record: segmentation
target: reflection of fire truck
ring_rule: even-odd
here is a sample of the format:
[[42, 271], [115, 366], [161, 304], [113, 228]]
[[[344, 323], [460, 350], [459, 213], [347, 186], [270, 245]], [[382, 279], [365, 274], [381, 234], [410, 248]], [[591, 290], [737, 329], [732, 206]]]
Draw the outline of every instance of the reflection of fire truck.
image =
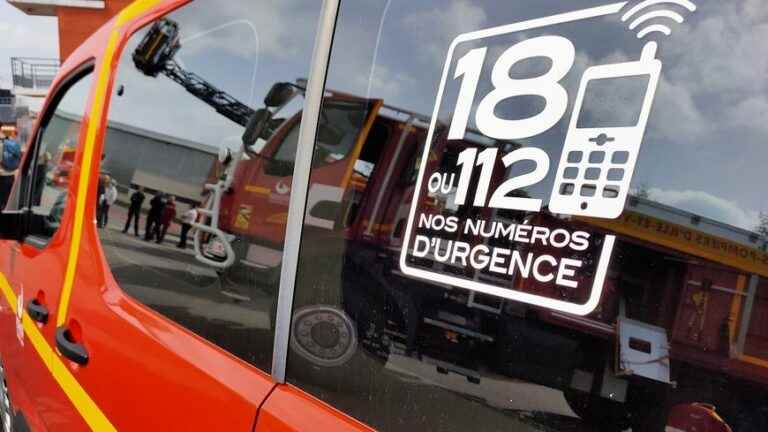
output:
[[[532, 216], [539, 225], [565, 226], [595, 233], [620, 233], [598, 308], [586, 318], [551, 311], [461, 289], [410, 279], [399, 273], [398, 261], [429, 118], [386, 105], [381, 101], [328, 91], [318, 126], [301, 256], [331, 269], [329, 281], [314, 281], [315, 275], [298, 273], [334, 304], [340, 297], [345, 310], [309, 305], [295, 314], [293, 326], [309, 325], [314, 331], [293, 333], [292, 344], [301, 357], [328, 369], [348, 360], [358, 344], [383, 361], [416, 359], [443, 375], [462, 375], [472, 385], [482, 386], [489, 376], [521, 380], [562, 391], [572, 411], [600, 430], [661, 430], [669, 407], [690, 406], [711, 411], [713, 405], [731, 425], [761, 425], [768, 416], [768, 286], [759, 278], [768, 274], [768, 254], [757, 247], [760, 239], [754, 234], [635, 197], [617, 221], [584, 219], [564, 220], [545, 214]], [[279, 273], [300, 114], [280, 119], [280, 108], [302, 91], [302, 85], [278, 84], [270, 94], [285, 93], [258, 111], [248, 108], [172, 62], [175, 27], [168, 23], [147, 37], [171, 40], [160, 70], [246, 128], [242, 151], [222, 153], [220, 170], [207, 187], [211, 194], [195, 238], [198, 258], [219, 268], [223, 275], [275, 279]], [[479, 136], [462, 141], [446, 141], [440, 128], [428, 164], [455, 168], [458, 153], [468, 146], [499, 146], [508, 151], [518, 144], [494, 142]], [[521, 223], [532, 218], [517, 212], [481, 213], [488, 210], [450, 208], [449, 194], [429, 196], [426, 203], [433, 211]], [[516, 288], [548, 296], [572, 296], [575, 302], [584, 293], [552, 291], [552, 287], [519, 280], [505, 281]], [[433, 270], [479, 279], [495, 276], [426, 260]], [[692, 408], [676, 408], [675, 423], [686, 417]], [[475, 398], [484, 398], [482, 391], [466, 391]], [[136, 57], [137, 64], [154, 56]], [[594, 260], [586, 250], [584, 261]]]
[[49, 175], [50, 177], [50, 182], [57, 187], [62, 187], [67, 185], [71, 169], [74, 163], [75, 155], [75, 148], [71, 146], [63, 146], [56, 155], [53, 161], [53, 167]]
[[[460, 289], [438, 288], [400, 275], [397, 260], [413, 191], [421, 146], [426, 138], [425, 118], [375, 102], [338, 94], [328, 98], [324, 109], [337, 125], [341, 116], [351, 116], [349, 146], [341, 145], [343, 132], [326, 130], [322, 118], [311, 183], [302, 255], [333, 266], [343, 253], [343, 288], [330, 281], [314, 284], [327, 292], [329, 302], [340, 295], [346, 310], [337, 312], [336, 329], [308, 333], [326, 342], [302, 344], [302, 335], [294, 334], [294, 348], [316, 364], [332, 367], [334, 355], [343, 360], [354, 345], [337, 337], [342, 326], [353, 327], [360, 346], [385, 361], [393, 354], [427, 358], [440, 373], [464, 375], [469, 382], [479, 384], [488, 371], [563, 391], [575, 414], [610, 431], [634, 426], [640, 430], [654, 430], [654, 426], [635, 423], [664, 417], [647, 410], [687, 403], [711, 404], [732, 424], [761, 421], [767, 407], [763, 401], [768, 383], [768, 328], [763, 317], [768, 303], [768, 288], [760, 279], [765, 253], [757, 249], [757, 239], [752, 234], [635, 197], [619, 221], [564, 220], [543, 214], [535, 217], [537, 224], [577, 228], [598, 234], [609, 231], [625, 235], [617, 245], [599, 308], [586, 318], [527, 306]], [[229, 236], [237, 259], [226, 271], [263, 277], [260, 271], [279, 269], [291, 173], [290, 163], [279, 158], [295, 141], [297, 118], [286, 120], [263, 147], [260, 156], [238, 162], [228, 192], [221, 200], [218, 227]], [[468, 145], [484, 145], [480, 142], [442, 141], [430, 155], [429, 163], [454, 167], [457, 154]], [[552, 291], [552, 287], [514, 280], [517, 288], [551, 296], [567, 295]], [[452, 211], [445, 196], [435, 195], [426, 200], [436, 213]], [[493, 278], [488, 274], [468, 275], [465, 270], [434, 262], [436, 271], [463, 272], [466, 277]], [[473, 214], [471, 216], [522, 221], [524, 214]], [[320, 325], [305, 309], [297, 319]], [[720, 399], [725, 395], [751, 395], [749, 400]], [[496, 358], [495, 364], [477, 363], [482, 358]], [[585, 251], [584, 261], [590, 263], [592, 251]], [[751, 412], [730, 409], [752, 406]], [[578, 299], [583, 293], [566, 293]], [[315, 352], [310, 346], [326, 347]]]
[[[623, 235], [615, 250], [600, 306], [587, 318], [546, 310], [446, 286], [442, 289], [400, 276], [396, 261], [413, 190], [416, 150], [424, 138], [424, 130], [414, 126], [400, 151], [392, 141], [378, 141], [384, 150], [363, 191], [356, 191], [356, 219], [347, 219], [342, 302], [355, 325], [360, 344], [385, 360], [395, 351], [435, 359], [435, 367], [444, 372], [463, 374], [470, 382], [478, 382], [487, 370], [563, 390], [575, 413], [608, 430], [620, 430], [631, 425], [640, 430], [655, 430], [656, 425], [638, 425], [636, 421], [665, 417], [659, 414], [666, 408], [685, 403], [712, 404], [731, 425], [762, 424], [768, 419], [768, 320], [768, 286], [761, 279], [768, 269], [768, 254], [759, 248], [760, 240], [755, 234], [639, 198], [633, 198], [621, 219], [615, 221], [583, 220], [564, 221], [547, 215], [537, 216], [538, 224], [564, 225], [597, 233], [612, 232]], [[516, 281], [517, 288], [541, 294], [552, 287]], [[436, 164], [454, 157], [457, 152], [444, 148], [434, 154]], [[440, 272], [467, 272], [443, 263], [431, 263]], [[319, 248], [313, 256], [321, 256], [328, 243], [310, 242], [304, 249]], [[321, 357], [321, 353], [312, 353], [309, 342], [304, 348], [305, 357]], [[496, 364], [476, 363], [482, 358], [496, 358]], [[521, 215], [493, 215], [497, 218], [521, 219]], [[469, 277], [490, 278], [490, 274], [465, 275]], [[435, 196], [435, 207], [440, 210], [440, 200]], [[298, 346], [302, 337], [295, 335]]]
[[[390, 214], [393, 194], [404, 200], [409, 199], [415, 174], [414, 149], [425, 139], [424, 118], [420, 115], [383, 104], [381, 100], [368, 100], [338, 92], [326, 91], [313, 158], [313, 169], [305, 224], [311, 228], [334, 231], [343, 230], [348, 238], [375, 238], [396, 229], [401, 236], [404, 229], [403, 219], [408, 209], [405, 201], [397, 205], [397, 215]], [[236, 168], [231, 168], [228, 193], [222, 197], [217, 226], [227, 233], [237, 257], [236, 263], [252, 270], [275, 270], [279, 268], [291, 182], [292, 162], [297, 142], [300, 113], [283, 122], [250, 160], [240, 160]], [[455, 142], [443, 141], [444, 145], [433, 152], [431, 163], [442, 163], [454, 167], [458, 152], [470, 144], [464, 141]], [[429, 204], [438, 213], [449, 204], [443, 195], [429, 197]], [[367, 202], [373, 189], [376, 197], [373, 203]], [[375, 177], [382, 170], [387, 170], [383, 178]], [[405, 170], [410, 179], [402, 179]], [[376, 223], [369, 220], [388, 221]]]

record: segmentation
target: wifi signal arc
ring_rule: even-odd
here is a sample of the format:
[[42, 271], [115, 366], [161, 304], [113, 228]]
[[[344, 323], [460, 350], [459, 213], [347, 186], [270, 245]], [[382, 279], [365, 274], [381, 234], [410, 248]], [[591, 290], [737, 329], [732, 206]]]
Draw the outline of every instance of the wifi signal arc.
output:
[[[697, 9], [696, 5], [689, 0], [646, 0], [633, 7], [622, 16], [621, 20], [625, 22], [644, 9], [653, 6], [661, 4], [674, 4], [685, 8], [691, 12], [693, 12]], [[647, 21], [657, 18], [668, 18], [680, 24], [684, 22], [684, 17], [678, 13], [670, 10], [655, 10], [642, 15], [636, 18], [629, 26], [629, 30], [634, 30]], [[641, 29], [637, 34], [637, 38], [641, 39], [650, 34], [657, 32], [669, 36], [672, 31], [668, 26], [661, 24], [653, 24]]]
[[680, 24], [684, 23], [684, 18], [679, 14], [673, 11], [665, 10], [660, 10], [654, 11], [641, 16], [636, 19], [629, 25], [629, 29], [633, 30], [643, 23], [649, 20], [657, 18], [668, 18], [673, 20]]
[[637, 38], [640, 39], [644, 38], [647, 35], [651, 33], [656, 32], [662, 33], [668, 36], [671, 34], [671, 30], [669, 27], [659, 24], [654, 24], [656, 25], [651, 25], [643, 29], [637, 33]]

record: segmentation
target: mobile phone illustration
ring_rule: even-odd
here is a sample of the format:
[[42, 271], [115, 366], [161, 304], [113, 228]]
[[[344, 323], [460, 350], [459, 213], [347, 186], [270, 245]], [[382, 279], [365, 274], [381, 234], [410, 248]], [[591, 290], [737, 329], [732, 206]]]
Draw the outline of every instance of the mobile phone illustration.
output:
[[655, 58], [657, 46], [655, 42], [649, 42], [644, 47], [639, 61], [589, 67], [583, 74], [568, 129], [549, 204], [550, 211], [556, 213], [607, 218], [617, 218], [623, 211], [654, 98], [662, 66], [662, 62]]

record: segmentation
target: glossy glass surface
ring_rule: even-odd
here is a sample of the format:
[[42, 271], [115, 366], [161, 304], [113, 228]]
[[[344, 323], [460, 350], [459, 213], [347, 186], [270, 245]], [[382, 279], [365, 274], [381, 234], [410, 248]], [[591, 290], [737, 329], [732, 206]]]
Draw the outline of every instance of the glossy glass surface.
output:
[[[68, 201], [68, 190], [81, 130], [83, 117], [93, 81], [92, 70], [74, 76], [71, 81], [65, 82], [57, 96], [57, 104], [41, 127], [37, 140], [34, 163], [28, 163], [20, 184], [23, 200], [30, 199], [28, 205], [39, 218], [35, 218], [30, 230], [34, 240], [30, 244], [42, 245], [52, 238], [59, 228], [62, 217]], [[30, 192], [27, 196], [27, 187]]]
[[[111, 100], [99, 186], [98, 226], [104, 252], [116, 282], [131, 296], [188, 329], [254, 365], [268, 371], [271, 362], [275, 307], [294, 152], [275, 157], [278, 143], [298, 128], [304, 98], [301, 78], [307, 76], [319, 7], [315, 2], [293, 1], [275, 3], [238, 1], [218, 2], [196, 1], [168, 15], [133, 34], [121, 56]], [[277, 105], [266, 106], [265, 96], [279, 83], [285, 83]]]
[[[706, 2], [679, 2], [521, 1], [461, 0], [408, 2], [342, 1], [330, 64], [320, 128], [356, 132], [355, 144], [332, 164], [313, 167], [301, 247], [288, 364], [288, 381], [379, 430], [648, 431], [677, 430], [756, 431], [768, 428], [768, 263], [763, 172], [768, 159], [766, 7], [758, 1]], [[338, 117], [329, 112], [340, 99], [368, 103], [365, 115]], [[324, 154], [323, 133], [319, 133], [315, 154]]]

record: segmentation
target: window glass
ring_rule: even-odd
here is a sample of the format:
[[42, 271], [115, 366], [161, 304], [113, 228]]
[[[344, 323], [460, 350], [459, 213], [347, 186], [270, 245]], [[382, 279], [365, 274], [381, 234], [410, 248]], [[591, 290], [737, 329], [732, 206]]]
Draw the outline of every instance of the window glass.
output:
[[[333, 163], [346, 158], [354, 148], [359, 135], [359, 130], [362, 125], [361, 121], [364, 117], [368, 108], [363, 101], [351, 101], [343, 100], [327, 100], [321, 115], [322, 117], [317, 132], [317, 146], [313, 158], [313, 168]], [[275, 160], [292, 163], [295, 158], [299, 130], [297, 122], [286, 135], [281, 146], [275, 155]]]
[[12, 201], [20, 203], [22, 207], [30, 207], [36, 216], [30, 228], [30, 233], [41, 245], [46, 243], [58, 230], [66, 206], [69, 200], [68, 193], [70, 178], [73, 168], [82, 125], [82, 121], [92, 83], [92, 68], [77, 75], [63, 86], [55, 97], [53, 108], [47, 113], [39, 130], [35, 150], [35, 157], [28, 160], [24, 168], [17, 197]]
[[[748, 431], [768, 428], [768, 362], [766, 221], [763, 173], [768, 159], [766, 116], [768, 85], [765, 75], [767, 17], [760, 2], [527, 1], [459, 0], [410, 2], [366, 0], [341, 4], [314, 157], [328, 155], [327, 143], [337, 143], [338, 162], [312, 169], [300, 254], [287, 374], [288, 380], [379, 430], [636, 431], [688, 430]], [[352, 117], [331, 112], [340, 100], [367, 103], [365, 114]], [[345, 135], [355, 139], [325, 139]]]
[[295, 124], [290, 130], [275, 154], [275, 159], [284, 162], [291, 162], [295, 160], [299, 133], [299, 125]]
[[[262, 369], [269, 369], [272, 355], [274, 310], [279, 278], [296, 137], [287, 132], [298, 129], [304, 98], [303, 77], [307, 76], [320, 4], [298, 0], [278, 3], [258, 1], [195, 2], [167, 15], [133, 35], [122, 53], [113, 90], [98, 187], [99, 207], [96, 218], [102, 245], [115, 280], [129, 295], [192, 331]], [[285, 165], [277, 164], [276, 150], [282, 148], [294, 148], [280, 159]]]

